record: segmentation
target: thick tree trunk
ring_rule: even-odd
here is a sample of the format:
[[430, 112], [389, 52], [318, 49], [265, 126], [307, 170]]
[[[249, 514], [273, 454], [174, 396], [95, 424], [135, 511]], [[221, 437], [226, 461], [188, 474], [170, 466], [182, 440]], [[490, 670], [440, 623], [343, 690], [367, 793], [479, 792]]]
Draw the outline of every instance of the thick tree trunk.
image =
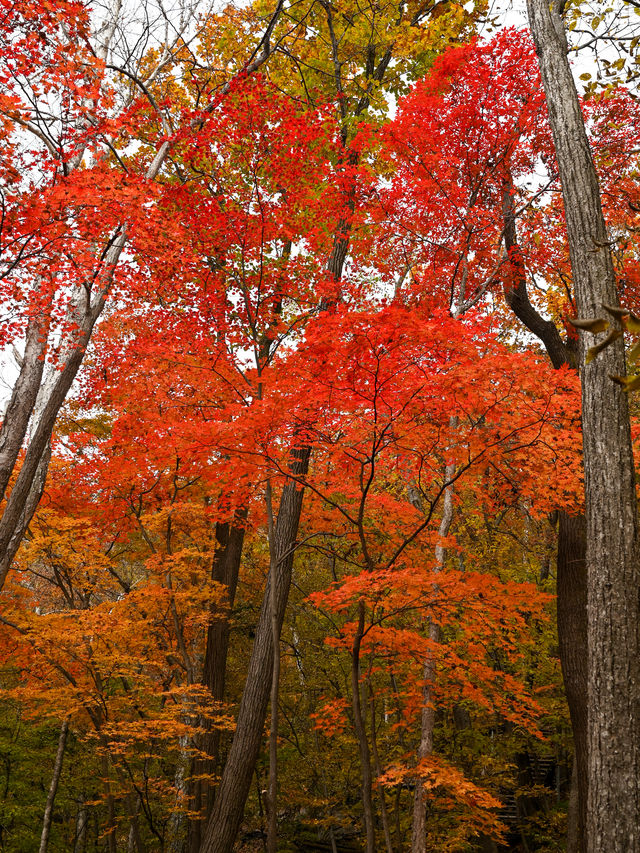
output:
[[82, 798], [78, 803], [78, 809], [76, 817], [76, 825], [74, 843], [73, 853], [85, 853], [86, 849], [87, 832], [87, 828], [89, 820], [89, 814]]
[[587, 665], [587, 596], [585, 519], [583, 515], [572, 517], [561, 511], [559, 515], [556, 598], [559, 651], [565, 690], [570, 713], [575, 753], [575, 771], [572, 775], [572, 806], [576, 811], [575, 829], [568, 841], [568, 853], [582, 853], [585, 849], [585, 834], [588, 787]]
[[127, 846], [127, 853], [147, 853], [147, 849], [141, 836], [139, 821], [139, 815], [141, 807], [141, 801], [138, 795], [134, 797], [131, 793], [125, 800], [127, 804], [129, 812], [129, 821], [130, 825]]
[[[271, 585], [270, 579], [266, 588], [234, 735], [210, 818], [208, 822], [201, 853], [231, 853], [242, 818], [252, 776], [260, 748], [272, 681], [273, 657], [273, 646], [270, 598]], [[282, 625], [288, 599], [297, 534], [303, 499], [302, 490], [293, 479], [285, 485], [281, 498], [275, 533], [275, 544], [277, 559], [275, 602], [279, 631]], [[303, 476], [307, 473], [310, 451], [308, 447], [294, 450], [291, 471], [294, 476]]]
[[584, 821], [581, 826], [579, 794], [580, 789], [577, 766], [577, 756], [574, 756], [571, 778], [571, 785], [567, 810], [567, 853], [581, 853], [584, 849], [585, 844], [584, 831], [583, 833]]
[[246, 511], [241, 511], [236, 514], [233, 525], [226, 523], [219, 523], [216, 527], [217, 548], [212, 569], [212, 580], [226, 587], [225, 607], [223, 612], [217, 603], [214, 608], [208, 630], [203, 671], [203, 682], [211, 691], [213, 698], [218, 701], [223, 701], [225, 688], [227, 659], [230, 633], [229, 614], [234, 605], [245, 533], [244, 526], [247, 516]]
[[[587, 760], [587, 591], [586, 554], [586, 529], [584, 515], [571, 516], [559, 508], [558, 515], [557, 576], [556, 590], [559, 651], [566, 697], [570, 713], [576, 760], [576, 772], [572, 777], [572, 785], [577, 784], [576, 798], [572, 798], [572, 808], [577, 803], [577, 828], [572, 837], [573, 848], [567, 853], [582, 853], [584, 849], [584, 829], [586, 817], [588, 768]], [[577, 369], [577, 355], [562, 339], [554, 323], [544, 320], [531, 304], [528, 295], [525, 269], [517, 239], [513, 199], [514, 187], [508, 181], [503, 198], [504, 238], [511, 269], [509, 284], [505, 293], [507, 304], [522, 323], [541, 340], [555, 369], [565, 366]]]
[[[581, 371], [586, 511], [588, 599], [588, 791], [586, 845], [588, 853], [640, 851], [640, 678], [639, 607], [640, 569], [638, 557], [635, 475], [626, 395], [609, 379], [612, 374], [625, 374], [623, 342], [617, 340]], [[616, 283], [601, 204], [597, 177], [588, 144], [584, 122], [567, 57], [567, 45], [560, 8], [550, 8], [546, 0], [528, 0], [529, 19], [539, 58], [562, 185], [577, 309], [580, 317], [596, 317], [602, 313], [602, 303], [618, 305]], [[587, 333], [586, 347], [595, 342], [595, 336]]]
[[46, 853], [48, 845], [52, 819], [54, 803], [59, 783], [69, 728], [69, 721], [67, 718], [61, 726], [56, 756], [44, 814], [39, 853]]

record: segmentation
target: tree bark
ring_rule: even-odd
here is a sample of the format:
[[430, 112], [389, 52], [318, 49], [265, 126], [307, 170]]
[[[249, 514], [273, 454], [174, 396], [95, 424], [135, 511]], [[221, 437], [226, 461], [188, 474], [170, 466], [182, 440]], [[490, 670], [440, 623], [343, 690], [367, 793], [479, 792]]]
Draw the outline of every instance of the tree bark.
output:
[[219, 605], [215, 606], [208, 629], [203, 672], [203, 682], [211, 691], [213, 698], [218, 701], [223, 701], [225, 692], [226, 670], [230, 632], [229, 613], [234, 605], [245, 533], [244, 524], [247, 518], [247, 510], [242, 510], [236, 513], [232, 526], [228, 523], [220, 523], [216, 525], [216, 536], [218, 544], [212, 569], [212, 580], [226, 587], [226, 612], [222, 612]]
[[[619, 339], [581, 370], [588, 588], [588, 789], [586, 847], [588, 853], [640, 851], [640, 691], [640, 626], [638, 592], [640, 582], [634, 466], [627, 399], [609, 376], [625, 374], [623, 341]], [[599, 317], [602, 304], [618, 305], [617, 287], [601, 204], [599, 186], [577, 94], [568, 61], [561, 5], [550, 8], [546, 0], [528, 0], [528, 12], [541, 70], [562, 186], [577, 309], [580, 317]], [[580, 334], [583, 350], [597, 339], [589, 333]]]
[[[202, 683], [211, 691], [212, 698], [217, 702], [223, 702], [225, 695], [226, 672], [230, 635], [230, 614], [233, 608], [239, 575], [245, 533], [244, 524], [247, 518], [247, 510], [239, 510], [235, 515], [233, 523], [221, 522], [216, 523], [216, 550], [214, 556], [211, 575], [213, 581], [226, 587], [224, 607], [218, 602], [211, 608], [210, 621], [208, 628], [203, 667]], [[189, 853], [199, 853], [202, 843], [202, 830], [213, 806], [215, 795], [215, 783], [202, 778], [196, 778], [192, 788], [192, 809], [200, 816], [189, 820], [188, 847]], [[208, 759], [199, 758], [194, 760], [192, 773], [197, 777], [208, 775], [212, 777], [220, 771], [221, 731], [205, 722], [201, 748], [208, 755]]]
[[[584, 515], [569, 516], [561, 507], [558, 512], [557, 574], [556, 589], [557, 624], [560, 659], [566, 696], [570, 714], [576, 760], [576, 773], [572, 775], [572, 786], [577, 783], [577, 809], [578, 815], [577, 828], [572, 837], [577, 845], [570, 853], [582, 853], [584, 849], [584, 832], [588, 791], [587, 736], [587, 607], [586, 530]], [[567, 366], [577, 370], [577, 353], [563, 341], [555, 324], [542, 318], [530, 302], [527, 289], [526, 272], [517, 238], [513, 199], [514, 189], [510, 180], [505, 187], [503, 199], [504, 239], [510, 266], [510, 281], [505, 293], [507, 303], [518, 319], [543, 343], [554, 369]]]
[[[369, 696], [371, 719], [371, 740], [372, 752], [374, 763], [373, 767], [377, 779], [382, 775], [382, 769], [377, 746], [377, 726], [375, 712], [375, 700], [372, 686], [369, 680]], [[380, 810], [385, 842], [386, 853], [394, 853], [391, 836], [386, 798], [384, 786], [377, 784], [380, 802]]]
[[[423, 684], [420, 741], [418, 751], [418, 760], [427, 758], [433, 751], [433, 741], [436, 713], [433, 692], [436, 670], [435, 654], [428, 652], [423, 667]], [[426, 792], [419, 777], [415, 785], [412, 822], [411, 853], [426, 853]], [[443, 513], [440, 523], [438, 533], [441, 540], [448, 535], [453, 519], [454, 512], [453, 499], [453, 486], [450, 482], [455, 472], [455, 466], [449, 463], [445, 468], [445, 483], [450, 483], [445, 488], [443, 503]], [[433, 644], [439, 644], [441, 637], [440, 626], [431, 619], [428, 626], [428, 639]], [[446, 551], [440, 542], [435, 549], [436, 571], [440, 571], [444, 566]], [[456, 419], [451, 417], [451, 425], [455, 427]]]
[[267, 853], [277, 853], [277, 832], [278, 828], [277, 815], [278, 769], [278, 729], [279, 725], [278, 710], [280, 670], [281, 663], [280, 654], [280, 624], [276, 598], [277, 556], [275, 542], [271, 484], [268, 480], [266, 488], [266, 498], [267, 508], [271, 590], [269, 601], [273, 651], [273, 661], [270, 697], [271, 716], [269, 738], [269, 763], [267, 845]]
[[577, 812], [575, 832], [567, 840], [569, 853], [582, 853], [585, 849], [585, 833], [588, 790], [587, 656], [587, 586], [586, 563], [586, 536], [584, 515], [571, 516], [560, 510], [558, 533], [556, 600], [559, 652], [566, 696], [569, 708], [574, 742], [575, 768], [571, 780], [571, 788], [576, 787], [575, 798], [570, 802]]
[[76, 825], [74, 843], [73, 853], [85, 853], [86, 849], [86, 844], [87, 828], [89, 820], [89, 815], [83, 799], [78, 802], [78, 809], [76, 817]]
[[567, 853], [580, 853], [584, 848], [584, 834], [580, 825], [580, 820], [579, 785], [577, 765], [577, 757], [574, 755], [571, 778], [571, 784], [567, 809]]
[[7, 487], [25, 437], [29, 421], [40, 387], [45, 361], [44, 357], [50, 319], [50, 304], [44, 311], [30, 317], [27, 327], [24, 353], [20, 365], [20, 372], [14, 386], [0, 429], [0, 498], [4, 498]]
[[[252, 776], [260, 748], [272, 681], [273, 657], [273, 642], [271, 612], [271, 578], [268, 579], [238, 716], [236, 729], [217, 793], [216, 800], [205, 832], [202, 853], [231, 853], [242, 818]], [[292, 479], [284, 487], [280, 502], [275, 531], [275, 545], [277, 561], [275, 596], [278, 626], [281, 630], [289, 594], [296, 540], [304, 493]], [[296, 477], [304, 476], [308, 468], [310, 449], [306, 447], [292, 451], [291, 473]]]
[[46, 853], [48, 845], [52, 819], [54, 803], [59, 783], [69, 728], [69, 720], [66, 718], [61, 727], [53, 772], [44, 813], [39, 853]]
[[360, 654], [365, 624], [365, 604], [361, 600], [358, 605], [358, 621], [351, 652], [351, 673], [352, 707], [354, 719], [354, 728], [359, 749], [361, 766], [363, 815], [367, 853], [374, 853], [376, 845], [375, 838], [374, 811], [372, 797], [372, 788], [373, 782], [370, 752], [361, 700], [360, 679]]

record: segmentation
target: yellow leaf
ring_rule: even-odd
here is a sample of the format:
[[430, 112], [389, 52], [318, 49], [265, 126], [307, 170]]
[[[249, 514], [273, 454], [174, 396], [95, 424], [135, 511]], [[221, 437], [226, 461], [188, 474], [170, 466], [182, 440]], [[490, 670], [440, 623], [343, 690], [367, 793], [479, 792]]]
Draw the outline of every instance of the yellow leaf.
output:
[[630, 310], [626, 308], [608, 305], [603, 303], [602, 308], [615, 318], [620, 320], [624, 317], [630, 314]]
[[613, 375], [609, 376], [612, 380], [621, 386], [626, 393], [640, 389], [640, 374], [636, 374], [638, 375], [624, 377]]
[[632, 312], [628, 312], [628, 317], [622, 320], [623, 325], [627, 331], [633, 334], [640, 334], [640, 318]]
[[609, 326], [609, 322], [603, 318], [568, 318], [568, 322], [572, 324], [575, 327], [590, 332], [594, 334], [605, 331]]
[[599, 344], [589, 349], [586, 356], [585, 363], [588, 364], [592, 362], [601, 352], [617, 339], [622, 336], [622, 332], [618, 330], [612, 330], [608, 336]]

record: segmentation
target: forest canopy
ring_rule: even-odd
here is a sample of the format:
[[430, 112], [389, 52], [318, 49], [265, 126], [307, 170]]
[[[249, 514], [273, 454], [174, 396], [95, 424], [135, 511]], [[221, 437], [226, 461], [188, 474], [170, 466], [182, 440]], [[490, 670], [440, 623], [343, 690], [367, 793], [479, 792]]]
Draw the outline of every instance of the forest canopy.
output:
[[[630, 846], [607, 846], [595, 825], [610, 810], [596, 784], [598, 700], [587, 674], [599, 653], [598, 595], [613, 582], [600, 574], [592, 509], [600, 499], [599, 482], [626, 470], [628, 508], [605, 510], [636, 549], [632, 444], [640, 434], [635, 398], [640, 312], [637, 55], [636, 4], [594, 11], [579, 3], [549, 9], [568, 30], [570, 57], [592, 52], [574, 103], [594, 166], [604, 233], [591, 229], [586, 252], [607, 257], [616, 290], [586, 306], [566, 172], [533, 1], [530, 30], [506, 26], [485, 3], [294, 0], [214, 8], [196, 0], [97, 3], [2, 1], [0, 7], [0, 335], [6, 384], [0, 446], [0, 851], [222, 853], [238, 851], [410, 851], [637, 851], [640, 840], [617, 830]], [[596, 376], [606, 413], [621, 405], [611, 443], [632, 461], [595, 459], [588, 377]], [[627, 578], [618, 598], [632, 603], [635, 577], [608, 544], [611, 560]], [[621, 783], [632, 827], [640, 806], [622, 770]], [[611, 688], [633, 706], [637, 667], [624, 687]]]

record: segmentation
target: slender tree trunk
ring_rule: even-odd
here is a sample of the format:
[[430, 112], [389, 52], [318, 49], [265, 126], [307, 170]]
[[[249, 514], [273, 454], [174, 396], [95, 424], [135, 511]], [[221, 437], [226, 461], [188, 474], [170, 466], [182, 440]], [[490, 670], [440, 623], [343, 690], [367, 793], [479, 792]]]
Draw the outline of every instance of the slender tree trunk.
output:
[[[207, 826], [202, 853], [230, 852], [241, 820], [253, 770], [259, 751], [262, 726], [264, 722], [270, 690], [265, 684], [265, 676], [271, 674], [273, 663], [273, 645], [269, 604], [271, 592], [269, 584], [265, 594], [244, 692], [241, 702], [235, 735], [222, 777], [215, 805]], [[302, 504], [302, 491], [292, 482], [285, 487], [281, 499], [275, 534], [278, 563], [276, 592], [275, 596], [279, 636], [288, 598], [294, 551]], [[341, 218], [336, 229], [326, 268], [332, 279], [331, 290], [320, 298], [320, 311], [330, 311], [334, 309], [340, 298], [339, 287], [350, 243], [351, 219], [356, 203], [355, 182], [345, 193], [346, 216]], [[283, 6], [283, 0], [278, 0], [276, 11], [265, 33], [260, 56], [245, 69], [245, 73], [252, 73], [270, 55], [270, 39]], [[346, 112], [346, 100], [340, 99], [340, 108], [343, 120], [341, 134], [345, 162], [352, 166], [357, 165], [359, 153], [348, 148], [349, 125]], [[293, 450], [292, 473], [303, 475], [307, 472], [310, 453], [309, 446]], [[371, 80], [381, 84], [392, 57], [389, 48], [368, 73]], [[333, 37], [332, 46], [337, 92], [342, 94], [341, 69], [337, 54], [337, 43]], [[366, 92], [357, 103], [355, 114], [360, 115], [369, 107], [370, 95]], [[323, 4], [330, 18], [332, 13], [330, 4]]]
[[[634, 465], [626, 395], [610, 380], [611, 375], [625, 375], [623, 342], [617, 340], [581, 371], [586, 512], [588, 599], [588, 791], [586, 845], [588, 853], [640, 852], [640, 621], [638, 593], [640, 583]], [[550, 8], [546, 0], [528, 0], [529, 19], [538, 54], [562, 184], [577, 309], [580, 317], [596, 317], [602, 313], [602, 304], [618, 305], [616, 282], [601, 204], [598, 180], [590, 152], [583, 119], [567, 56], [567, 45], [560, 5]], [[590, 332], [581, 335], [583, 349], [597, 340]]]
[[50, 321], [51, 298], [44, 309], [29, 319], [27, 327], [24, 354], [20, 363], [20, 371], [7, 406], [0, 429], [0, 497], [4, 498], [7, 487], [26, 434], [30, 417], [40, 388], [45, 361], [44, 357]]
[[[421, 722], [421, 733], [418, 754], [419, 761], [428, 757], [433, 751], [433, 739], [436, 712], [433, 694], [433, 687], [435, 679], [435, 656], [430, 652], [425, 659], [423, 669], [423, 688]], [[412, 853], [426, 853], [426, 792], [418, 777], [414, 793], [411, 849]], [[453, 519], [453, 485], [448, 485], [445, 489], [443, 503], [443, 513], [438, 532], [441, 541], [448, 535]], [[435, 645], [440, 642], [440, 627], [430, 619], [428, 631], [429, 642]], [[440, 571], [444, 566], [446, 551], [440, 542], [435, 548], [436, 571]], [[449, 482], [455, 474], [455, 466], [450, 464], [445, 467], [445, 483]], [[451, 425], [455, 427], [455, 419], [451, 418]]]
[[111, 788], [109, 761], [108, 756], [105, 754], [102, 759], [102, 770], [105, 787], [107, 811], [107, 821], [106, 842], [109, 853], [118, 853], [117, 848], [117, 842], [115, 812], [115, 800]]
[[269, 738], [268, 824], [267, 835], [267, 853], [276, 853], [277, 847], [277, 827], [278, 757], [278, 710], [280, 667], [280, 627], [276, 596], [277, 558], [276, 554], [271, 483], [267, 481], [266, 492], [270, 565], [271, 594], [269, 601], [273, 655], [272, 681], [270, 695], [271, 716]]
[[[225, 697], [226, 670], [230, 637], [230, 614], [234, 605], [243, 548], [247, 510], [238, 510], [232, 524], [220, 522], [216, 524], [216, 535], [217, 545], [213, 561], [211, 577], [213, 581], [226, 587], [224, 606], [217, 600], [212, 607], [207, 633], [202, 682], [211, 692], [212, 698], [217, 702], [223, 702]], [[214, 782], [198, 777], [192, 785], [192, 809], [200, 816], [189, 821], [188, 853], [199, 853], [202, 842], [202, 828], [213, 807], [215, 788]], [[196, 777], [208, 776], [213, 777], [220, 769], [221, 731], [205, 723], [205, 731], [202, 737], [201, 749], [211, 758], [194, 760], [192, 771]]]
[[85, 853], [86, 847], [87, 828], [89, 820], [89, 815], [83, 800], [78, 803], [78, 810], [76, 818], [76, 826], [74, 844], [74, 853]]
[[[174, 794], [176, 806], [181, 802], [188, 801], [189, 791], [188, 773], [190, 768], [191, 762], [187, 754], [188, 747], [193, 746], [193, 739], [191, 735], [178, 737], [179, 749], [173, 779]], [[174, 808], [170, 814], [167, 823], [165, 842], [166, 853], [183, 853], [185, 841], [188, 837], [189, 826], [184, 812], [179, 808]], [[129, 809], [131, 830], [137, 829], [137, 818], [135, 814], [135, 806], [129, 796]], [[139, 833], [133, 837], [136, 842], [140, 841]], [[138, 853], [146, 853], [143, 849]], [[184, 718], [189, 719], [186, 713]]]
[[[274, 649], [271, 613], [271, 577], [265, 593], [245, 687], [241, 701], [234, 739], [226, 762], [213, 810], [210, 816], [200, 853], [230, 853], [241, 821], [253, 771], [259, 752], [263, 726], [272, 683], [273, 653]], [[303, 491], [292, 481], [285, 486], [281, 498], [275, 533], [276, 552], [278, 563], [274, 598], [279, 636], [288, 599], [295, 545], [302, 506]], [[351, 225], [350, 218], [339, 222], [327, 264], [334, 286], [321, 298], [320, 311], [331, 311], [339, 300], [339, 285], [350, 242]], [[291, 469], [293, 476], [303, 476], [307, 473], [311, 447], [293, 449]], [[351, 213], [355, 208], [355, 191], [353, 187], [347, 194], [347, 208]], [[375, 78], [381, 81], [390, 59], [387, 55], [379, 64], [380, 77]], [[358, 158], [357, 152], [348, 151], [347, 157], [349, 164], [356, 165]], [[359, 112], [365, 110], [369, 101], [366, 95], [358, 107]], [[268, 48], [272, 29], [267, 31], [265, 52]], [[281, 10], [283, 0], [279, 0], [277, 9]]]
[[141, 801], [139, 796], [134, 796], [130, 794], [127, 798], [127, 802], [129, 810], [129, 814], [130, 826], [128, 840], [128, 848], [127, 853], [147, 853], [146, 846], [142, 839], [139, 822], [139, 816], [141, 805]]
[[67, 718], [61, 726], [56, 756], [44, 814], [39, 853], [46, 853], [48, 846], [50, 832], [53, 812], [53, 808], [63, 764], [63, 760], [69, 728], [69, 721]]
[[375, 853], [375, 831], [374, 814], [372, 798], [372, 787], [373, 783], [370, 752], [361, 700], [360, 679], [360, 652], [362, 640], [364, 635], [365, 609], [364, 601], [359, 601], [358, 606], [358, 620], [351, 653], [351, 672], [352, 706], [354, 721], [354, 728], [359, 748], [361, 766], [363, 815], [367, 853]]
[[233, 524], [223, 523], [216, 524], [216, 536], [218, 544], [212, 569], [212, 581], [226, 586], [226, 597], [224, 610], [217, 602], [214, 608], [208, 630], [203, 672], [203, 682], [211, 691], [213, 698], [218, 701], [223, 701], [225, 689], [227, 660], [230, 632], [229, 613], [234, 605], [245, 533], [244, 525], [247, 518], [247, 510], [241, 510], [236, 513]]
[[[430, 653], [424, 661], [420, 741], [418, 749], [418, 760], [427, 758], [433, 751], [433, 737], [435, 725], [435, 706], [433, 696], [433, 686], [435, 678], [435, 657]], [[426, 817], [427, 793], [418, 776], [415, 785], [413, 807], [411, 846], [411, 853], [426, 853]], [[440, 641], [440, 630], [438, 625], [431, 621], [429, 625], [428, 635], [429, 641], [437, 645]]]
[[[243, 813], [255, 764], [259, 753], [272, 682], [273, 656], [273, 641], [271, 611], [271, 579], [266, 588], [234, 735], [203, 841], [202, 853], [231, 853]], [[278, 625], [280, 631], [288, 599], [298, 527], [302, 507], [303, 491], [292, 479], [285, 486], [281, 497], [275, 532], [277, 563], [275, 597]], [[307, 473], [310, 449], [306, 447], [292, 451], [291, 471], [294, 476], [303, 476]]]
[[402, 789], [398, 786], [396, 793], [394, 808], [395, 846], [395, 853], [402, 853], [403, 847], [403, 835], [401, 821]]
[[[377, 745], [377, 737], [374, 695], [370, 683], [369, 685], [370, 710], [371, 714], [371, 741], [374, 766], [376, 777], [380, 777], [382, 772]], [[393, 853], [393, 848], [390, 829], [388, 812], [384, 787], [378, 783], [378, 788], [381, 812], [381, 816], [385, 841], [386, 853]]]

